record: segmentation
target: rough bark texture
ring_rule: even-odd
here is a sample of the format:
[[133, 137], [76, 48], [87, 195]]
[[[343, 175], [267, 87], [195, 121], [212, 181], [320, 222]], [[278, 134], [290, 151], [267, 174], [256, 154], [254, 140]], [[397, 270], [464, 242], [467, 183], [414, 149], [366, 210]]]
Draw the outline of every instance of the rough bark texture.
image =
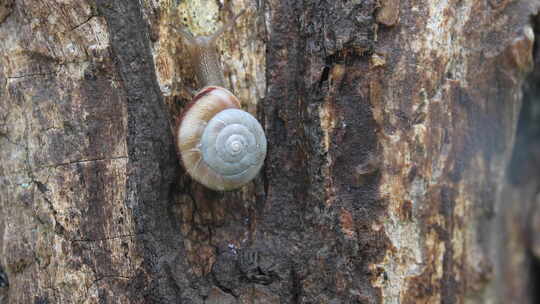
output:
[[[0, 303], [524, 303], [534, 303], [539, 299], [533, 290], [540, 277], [540, 173], [540, 88], [540, 56], [534, 42], [538, 27], [536, 1], [458, 0], [437, 1], [373, 0], [325, 1], [243, 0], [239, 1], [105, 0], [0, 0], [0, 211]], [[196, 34], [209, 33], [242, 8], [248, 9], [235, 28], [224, 34], [219, 46], [228, 85], [241, 98], [244, 108], [258, 116], [266, 130], [270, 150], [262, 173], [254, 182], [238, 191], [220, 193], [207, 190], [187, 177], [175, 153], [171, 129], [196, 83], [181, 40], [168, 24], [183, 24]]]

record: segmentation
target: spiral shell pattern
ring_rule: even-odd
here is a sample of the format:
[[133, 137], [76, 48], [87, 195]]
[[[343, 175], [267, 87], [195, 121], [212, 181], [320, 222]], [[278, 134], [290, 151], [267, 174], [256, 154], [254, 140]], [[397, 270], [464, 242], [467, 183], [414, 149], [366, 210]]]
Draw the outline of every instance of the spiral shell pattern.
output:
[[267, 144], [263, 129], [257, 120], [250, 114], [239, 109], [241, 104], [232, 93], [222, 87], [206, 87], [197, 94], [183, 116], [177, 129], [177, 145], [184, 167], [195, 180], [209, 188], [221, 191], [231, 190], [241, 187], [255, 177], [263, 165], [267, 149]]

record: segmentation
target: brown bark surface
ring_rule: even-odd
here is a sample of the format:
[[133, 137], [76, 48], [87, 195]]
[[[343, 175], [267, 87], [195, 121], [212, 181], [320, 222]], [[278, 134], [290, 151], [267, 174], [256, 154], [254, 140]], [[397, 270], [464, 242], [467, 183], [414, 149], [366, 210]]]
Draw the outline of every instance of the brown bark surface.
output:
[[[537, 1], [456, 0], [440, 1], [370, 0], [328, 1], [94, 0], [0, 0], [0, 303], [514, 303], [536, 303], [534, 288], [540, 278], [540, 206], [540, 109], [538, 83], [540, 72], [535, 37], [538, 31]], [[197, 84], [180, 38], [168, 24], [185, 24], [194, 34], [208, 34], [240, 9], [247, 9], [235, 28], [224, 34], [219, 46], [228, 87], [238, 95], [245, 109], [258, 116], [268, 136], [269, 152], [261, 175], [241, 190], [222, 193], [208, 190], [192, 181], [179, 164], [174, 148], [172, 127]]]

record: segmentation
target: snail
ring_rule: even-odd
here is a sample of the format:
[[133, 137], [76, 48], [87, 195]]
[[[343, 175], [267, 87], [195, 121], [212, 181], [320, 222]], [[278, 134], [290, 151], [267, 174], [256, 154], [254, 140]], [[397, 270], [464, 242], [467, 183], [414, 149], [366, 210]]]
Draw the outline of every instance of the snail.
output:
[[263, 165], [267, 149], [267, 141], [262, 127], [255, 117], [240, 109], [240, 102], [229, 90], [225, 89], [225, 82], [217, 51], [216, 42], [220, 35], [235, 24], [237, 18], [242, 15], [243, 11], [231, 19], [212, 35], [194, 37], [187, 29], [175, 27], [185, 41], [191, 62], [195, 65], [197, 79], [202, 88], [193, 98], [181, 115], [175, 131], [176, 144], [183, 166], [193, 179], [211, 189], [222, 191], [233, 190], [241, 187], [253, 179], [258, 173]]

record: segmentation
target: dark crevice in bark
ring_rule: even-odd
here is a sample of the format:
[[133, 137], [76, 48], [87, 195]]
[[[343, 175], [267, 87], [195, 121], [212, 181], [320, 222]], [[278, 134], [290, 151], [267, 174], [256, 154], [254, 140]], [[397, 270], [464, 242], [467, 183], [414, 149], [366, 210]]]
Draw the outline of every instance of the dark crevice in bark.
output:
[[263, 105], [267, 118], [267, 132], [269, 147], [266, 171], [270, 185], [264, 216], [259, 224], [260, 231], [279, 240], [279, 250], [289, 256], [293, 265], [290, 286], [289, 301], [295, 303], [319, 302], [330, 303], [375, 303], [380, 301], [381, 290], [373, 285], [371, 279], [375, 274], [368, 266], [382, 260], [389, 243], [384, 233], [370, 228], [385, 211], [386, 203], [378, 194], [380, 174], [366, 174], [360, 183], [354, 169], [378, 154], [377, 128], [369, 98], [368, 61], [362, 56], [374, 47], [373, 32], [375, 28], [373, 23], [374, 1], [365, 1], [359, 4], [324, 1], [307, 4], [281, 2], [272, 7], [270, 24], [276, 25], [270, 33], [267, 45], [267, 80], [270, 85]]
[[9, 282], [7, 274], [4, 271], [2, 265], [0, 265], [0, 303], [5, 303], [2, 301], [7, 300], [5, 301], [9, 300], [7, 299], [9, 288]]
[[215, 284], [221, 291], [227, 294], [229, 294], [235, 298], [238, 298], [238, 296], [237, 294], [233, 292], [233, 290], [219, 284], [220, 283], [216, 281]]
[[140, 3], [136, 1], [125, 0], [112, 2], [106, 1], [97, 1], [99, 13], [106, 18], [111, 39], [112, 52], [124, 88], [127, 101], [128, 123], [127, 143], [129, 160], [127, 165], [128, 175], [125, 204], [132, 209], [135, 224], [137, 244], [144, 259], [137, 276], [129, 288], [133, 302], [158, 303], [177, 303], [181, 297], [181, 293], [187, 286], [177, 286], [178, 282], [174, 280], [175, 275], [186, 272], [184, 261], [178, 257], [184, 255], [182, 239], [170, 207], [173, 202], [171, 187], [179, 170], [173, 144], [173, 138], [168, 124], [169, 120], [157, 81], [150, 49], [148, 27], [142, 15]]
[[509, 203], [520, 204], [525, 208], [523, 236], [526, 240], [528, 248], [526, 256], [528, 267], [528, 276], [530, 280], [528, 286], [531, 303], [540, 303], [540, 291], [538, 287], [540, 283], [540, 256], [538, 256], [538, 225], [535, 221], [540, 211], [540, 202], [537, 197], [540, 192], [540, 40], [540, 14], [533, 18], [532, 22], [535, 38], [533, 50], [534, 68], [524, 85], [523, 102], [518, 121], [514, 149], [507, 173], [509, 182], [525, 193], [528, 186], [533, 188], [532, 195], [523, 194], [522, 200]]
[[512, 157], [508, 167], [508, 176], [511, 183], [515, 185], [520, 185], [534, 179], [538, 180], [539, 176], [540, 160], [540, 43], [538, 39], [540, 32], [540, 17], [537, 16], [533, 21], [534, 32], [536, 37], [533, 50], [534, 68], [524, 85], [524, 91], [523, 102], [517, 126], [516, 137]]
[[[533, 257], [531, 260], [530, 273], [531, 271], [531, 281], [529, 287], [530, 287], [531, 297], [531, 303], [540, 303], [540, 288], [537, 287], [540, 286], [540, 259]], [[534, 255], [530, 253], [528, 253], [532, 256]]]
[[537, 40], [540, 35], [540, 18], [538, 15], [533, 21], [533, 26], [535, 37], [536, 37], [533, 50], [534, 68], [524, 85], [523, 102], [518, 121], [515, 142], [512, 157], [508, 167], [507, 174], [511, 183], [515, 185], [523, 184], [533, 180], [537, 180], [540, 186], [539, 172], [540, 166], [540, 42]]
[[328, 65], [324, 67], [323, 70], [320, 81], [319, 82], [319, 88], [320, 90], [324, 83], [327, 82], [329, 76], [330, 68]]
[[292, 303], [301, 303], [300, 299], [301, 299], [302, 290], [301, 283], [301, 278], [300, 278], [298, 273], [294, 267], [293, 268], [291, 272], [292, 280]]
[[77, 29], [86, 24], [95, 17], [98, 17], [98, 15], [90, 15], [88, 18], [81, 23], [76, 25], [69, 30], [73, 31]]

